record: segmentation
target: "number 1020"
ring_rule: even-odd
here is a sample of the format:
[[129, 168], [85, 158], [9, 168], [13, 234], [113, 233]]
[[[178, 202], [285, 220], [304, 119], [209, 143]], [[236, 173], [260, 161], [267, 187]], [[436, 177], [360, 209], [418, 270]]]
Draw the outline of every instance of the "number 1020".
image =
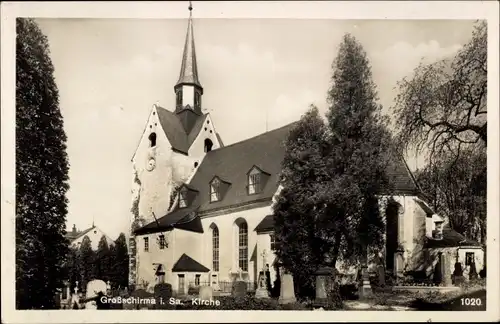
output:
[[479, 298], [461, 298], [461, 305], [468, 306], [479, 306], [482, 304], [482, 300]]

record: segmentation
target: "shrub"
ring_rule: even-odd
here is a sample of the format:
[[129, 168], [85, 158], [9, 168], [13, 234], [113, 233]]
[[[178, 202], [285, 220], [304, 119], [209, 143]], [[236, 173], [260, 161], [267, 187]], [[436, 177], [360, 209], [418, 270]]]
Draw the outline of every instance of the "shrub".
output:
[[475, 263], [476, 262], [472, 262], [470, 266], [469, 276], [469, 280], [473, 281], [478, 279], [478, 276]]
[[480, 277], [482, 278], [486, 278], [486, 266], [485, 264], [483, 268], [479, 273]]
[[280, 305], [276, 299], [268, 298], [270, 299], [258, 299], [248, 296], [243, 297], [225, 296], [223, 297], [215, 297], [214, 299], [219, 301], [221, 305], [217, 306], [194, 305], [189, 302], [176, 306], [176, 310], [307, 310], [311, 309], [310, 303], [301, 303], [297, 302], [288, 304]]
[[332, 289], [327, 292], [327, 304], [325, 308], [327, 310], [332, 310], [341, 309], [343, 305], [343, 302], [339, 286], [338, 284], [333, 284], [333, 285]]

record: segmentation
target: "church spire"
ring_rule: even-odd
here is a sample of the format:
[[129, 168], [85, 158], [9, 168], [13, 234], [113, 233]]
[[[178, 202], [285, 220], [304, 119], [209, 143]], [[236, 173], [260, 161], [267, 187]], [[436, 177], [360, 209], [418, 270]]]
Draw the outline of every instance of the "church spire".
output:
[[182, 85], [192, 85], [198, 87], [202, 91], [202, 87], [199, 81], [198, 74], [195, 47], [193, 28], [192, 15], [192, 10], [193, 8], [190, 0], [188, 10], [189, 8], [189, 17], [187, 30], [182, 60], [180, 73], [179, 78], [177, 82], [175, 87], [178, 87]]

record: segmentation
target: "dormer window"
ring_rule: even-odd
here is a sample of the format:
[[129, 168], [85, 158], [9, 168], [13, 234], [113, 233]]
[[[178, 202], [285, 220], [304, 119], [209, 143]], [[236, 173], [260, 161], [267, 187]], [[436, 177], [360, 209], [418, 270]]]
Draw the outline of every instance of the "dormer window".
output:
[[257, 168], [253, 168], [251, 172], [248, 175], [248, 192], [249, 194], [253, 194], [260, 193], [261, 191], [261, 173]]
[[216, 178], [211, 182], [210, 187], [210, 202], [214, 202], [219, 201], [221, 196], [220, 191], [220, 185], [221, 183], [219, 179]]
[[433, 238], [436, 239], [442, 239], [443, 237], [443, 221], [437, 221], [433, 224], [435, 224], [435, 228], [432, 234]]
[[249, 195], [261, 193], [265, 187], [267, 181], [269, 177], [269, 174], [265, 172], [258, 167], [257, 166], [253, 166], [249, 172], [247, 174], [247, 190]]
[[179, 196], [179, 208], [183, 208], [187, 207], [187, 191], [184, 189], [180, 191]]

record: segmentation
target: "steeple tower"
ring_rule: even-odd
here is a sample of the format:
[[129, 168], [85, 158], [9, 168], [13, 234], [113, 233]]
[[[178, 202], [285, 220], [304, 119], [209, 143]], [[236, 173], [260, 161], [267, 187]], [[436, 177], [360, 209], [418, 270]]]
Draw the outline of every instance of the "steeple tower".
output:
[[189, 15], [188, 24], [183, 54], [179, 78], [174, 88], [176, 95], [176, 113], [186, 115], [184, 116], [179, 116], [183, 122], [186, 131], [189, 132], [192, 125], [190, 125], [192, 119], [196, 120], [193, 115], [201, 116], [201, 97], [203, 93], [203, 89], [199, 80], [198, 73], [196, 56], [193, 30], [192, 11], [193, 8], [190, 0], [189, 5]]

